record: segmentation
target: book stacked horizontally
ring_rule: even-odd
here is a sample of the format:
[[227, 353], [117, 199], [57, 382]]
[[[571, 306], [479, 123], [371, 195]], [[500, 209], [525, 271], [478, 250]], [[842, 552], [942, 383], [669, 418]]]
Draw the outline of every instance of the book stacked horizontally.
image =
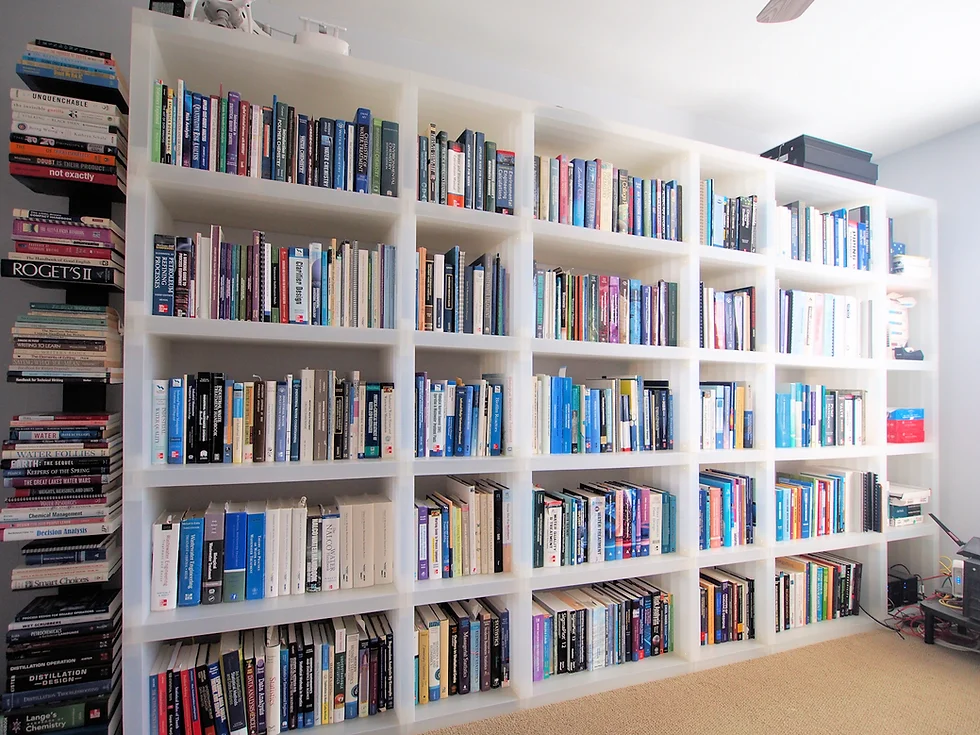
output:
[[32, 189], [44, 193], [67, 195], [73, 193], [78, 184], [110, 187], [113, 200], [121, 201], [126, 191], [127, 111], [125, 83], [110, 53], [40, 40], [28, 45], [15, 70], [30, 90], [12, 88], [10, 92], [12, 120], [9, 157], [10, 173]]
[[29, 313], [18, 316], [10, 332], [14, 348], [7, 376], [9, 383], [122, 383], [122, 361], [121, 328], [118, 312], [113, 307], [36, 302], [31, 302]]
[[895, 527], [917, 525], [924, 522], [923, 505], [928, 503], [931, 497], [931, 488], [925, 488], [901, 485], [897, 483], [888, 482], [888, 493], [889, 513], [888, 522], [890, 526]]
[[17, 613], [7, 630], [6, 685], [2, 700], [3, 713], [0, 728], [3, 732], [26, 733], [58, 731], [114, 734], [121, 730], [121, 637], [121, 593], [117, 590], [95, 590], [83, 593], [69, 592], [35, 598]]
[[[121, 513], [122, 437], [120, 414], [85, 414], [50, 413], [15, 415], [11, 421], [9, 439], [2, 444], [2, 462], [4, 485], [9, 494], [0, 513], [0, 541], [10, 541], [107, 535], [119, 528]], [[103, 581], [99, 573], [107, 579], [120, 566], [116, 559], [101, 562], [102, 568], [75, 567], [72, 572], [90, 582]], [[19, 569], [14, 571], [23, 588], [57, 584], [42, 585], [45, 574]], [[32, 579], [40, 580], [37, 586], [26, 582]]]
[[123, 231], [110, 219], [98, 217], [74, 217], [57, 213], [36, 210], [14, 209], [12, 230], [13, 248], [0, 263], [0, 275], [42, 282], [90, 284], [112, 286], [122, 289], [124, 284], [125, 242]]
[[24, 545], [22, 549], [23, 564], [14, 568], [11, 575], [11, 589], [37, 589], [58, 586], [107, 582], [121, 567], [121, 548], [119, 532], [100, 536], [63, 539], [39, 539]]

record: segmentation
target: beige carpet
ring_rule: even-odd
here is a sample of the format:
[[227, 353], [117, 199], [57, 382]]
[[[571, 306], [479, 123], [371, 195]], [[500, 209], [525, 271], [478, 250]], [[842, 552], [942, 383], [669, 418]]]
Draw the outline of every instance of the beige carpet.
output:
[[768, 735], [794, 733], [841, 735], [856, 733], [867, 735], [973, 735], [980, 733], [980, 655], [925, 645], [919, 638], [902, 641], [893, 633], [874, 631], [737, 664], [436, 731], [441, 735], [518, 735], [537, 733], [547, 735], [651, 733], [670, 735], [709, 735], [715, 733], [746, 735]]

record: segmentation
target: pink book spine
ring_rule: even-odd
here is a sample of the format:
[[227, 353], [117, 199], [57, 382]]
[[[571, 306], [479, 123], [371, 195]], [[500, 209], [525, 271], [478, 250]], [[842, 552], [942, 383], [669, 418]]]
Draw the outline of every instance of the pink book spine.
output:
[[609, 337], [608, 341], [611, 343], [619, 343], [620, 339], [619, 332], [620, 308], [619, 283], [619, 278], [615, 276], [609, 276], [609, 309], [610, 313], [609, 320]]
[[559, 164], [559, 222], [565, 224], [569, 224], [569, 197], [568, 174], [568, 160], [565, 155], [558, 156]]
[[69, 225], [62, 225], [50, 223], [42, 223], [25, 220], [13, 220], [13, 236], [30, 235], [44, 237], [93, 241], [107, 244], [111, 242], [111, 231], [107, 229]]

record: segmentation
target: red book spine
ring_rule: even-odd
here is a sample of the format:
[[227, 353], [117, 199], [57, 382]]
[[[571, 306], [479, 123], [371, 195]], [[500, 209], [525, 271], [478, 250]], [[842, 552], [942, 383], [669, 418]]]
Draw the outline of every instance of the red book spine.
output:
[[279, 248], [279, 309], [280, 323], [286, 324], [289, 323], [288, 288], [287, 284], [288, 278], [288, 248]]
[[569, 220], [568, 203], [569, 199], [568, 182], [568, 160], [565, 155], [558, 156], [559, 164], [559, 222], [563, 224], [568, 224]]
[[102, 484], [102, 473], [97, 474], [80, 476], [75, 475], [69, 476], [27, 477], [21, 477], [5, 478], [9, 483], [9, 487], [18, 488], [65, 486], [74, 486], [84, 484]]
[[103, 174], [44, 166], [39, 166], [24, 164], [10, 163], [10, 174], [39, 178], [58, 180], [77, 181], [75, 182], [115, 186], [118, 182], [115, 175]]
[[40, 242], [15, 242], [15, 248], [16, 252], [44, 255], [54, 255], [100, 259], [109, 259], [111, 248], [96, 246], [91, 247], [85, 246], [74, 246]]
[[238, 144], [238, 175], [244, 176], [248, 176], [248, 160], [250, 148], [249, 143], [249, 133], [250, 129], [249, 124], [250, 104], [246, 101], [242, 100], [240, 104]]
[[[30, 495], [30, 490], [20, 489], [15, 492], [13, 499], [8, 500], [8, 507], [24, 508], [39, 507], [69, 507], [87, 505], [105, 505], [105, 496], [100, 495], [74, 498], [45, 496], [37, 497]], [[66, 489], [66, 494], [70, 493], [70, 489]]]
[[251, 320], [258, 322], [262, 320], [261, 308], [261, 302], [262, 282], [263, 276], [260, 256], [262, 247], [261, 238], [261, 234], [257, 231], [253, 231], [253, 246], [251, 251], [253, 275], [253, 284], [251, 306]]
[[[39, 222], [21, 219], [15, 219], [13, 223], [12, 234], [16, 237], [27, 236], [26, 239], [31, 239], [31, 235], [47, 238], [85, 240], [110, 245], [112, 240], [112, 231], [106, 228], [56, 224]], [[14, 169], [18, 167], [24, 168], [43, 169], [48, 167], [32, 167], [25, 164], [11, 164], [11, 174], [18, 173]], [[60, 178], [60, 176], [53, 176], [53, 178]]]

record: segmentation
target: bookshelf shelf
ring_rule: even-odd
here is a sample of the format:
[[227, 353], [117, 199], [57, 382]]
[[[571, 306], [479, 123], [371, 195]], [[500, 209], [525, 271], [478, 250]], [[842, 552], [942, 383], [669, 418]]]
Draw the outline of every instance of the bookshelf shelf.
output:
[[288, 596], [188, 608], [182, 608], [169, 612], [149, 612], [140, 626], [140, 639], [147, 642], [168, 640], [188, 636], [200, 636], [253, 627], [264, 627], [356, 613], [393, 609], [399, 606], [400, 598], [391, 584], [357, 589]]
[[850, 635], [872, 629], [876, 624], [864, 615], [827, 620], [787, 630], [783, 630], [773, 635], [773, 642], [771, 646], [771, 652], [775, 653], [802, 645], [808, 645]]
[[[870, 614], [883, 617], [890, 541], [920, 549], [922, 559], [934, 559], [939, 543], [932, 525], [775, 544], [772, 539], [773, 471], [797, 465], [835, 463], [934, 488], [930, 511], [939, 512], [936, 278], [909, 280], [886, 274], [888, 218], [895, 218], [895, 237], [937, 264], [936, 202], [671, 136], [348, 57], [311, 54], [299, 47], [138, 10], [133, 14], [127, 258], [124, 424], [124, 555], [136, 561], [123, 569], [127, 684], [123, 695], [125, 731], [145, 731], [149, 696], [142, 684], [163, 640], [385, 609], [395, 631], [396, 711], [328, 727], [331, 733], [413, 733], [750, 658], [867, 629], [867, 617], [833, 621], [775, 635], [771, 579], [775, 557], [821, 550], [852, 553], [864, 563], [862, 603]], [[149, 523], [171, 502], [237, 501], [305, 494], [298, 482], [317, 494], [344, 492], [382, 493], [393, 501], [393, 585], [149, 613]], [[278, 363], [294, 368], [310, 365], [355, 368], [362, 359], [396, 386], [394, 460], [197, 466], [151, 465], [149, 382], [217, 360], [248, 374]], [[396, 245], [396, 329], [371, 330], [151, 317], [153, 234], [190, 234], [211, 224], [234, 230], [260, 229], [288, 245], [343, 238]], [[347, 120], [358, 106], [399, 124], [398, 199], [174, 167], [149, 161], [153, 80], [180, 78], [196, 89], [234, 88], [249, 100], [306, 99], [313, 88], [324, 101], [317, 113]], [[674, 594], [675, 652], [631, 664], [532, 682], [530, 600], [536, 590], [648, 575]], [[625, 478], [669, 489], [678, 498], [677, 553], [593, 565], [533, 570], [530, 510], [531, 485]], [[616, 371], [669, 379], [674, 395], [675, 451], [531, 456], [532, 375], [567, 363], [576, 378]], [[678, 284], [677, 348], [535, 339], [532, 273], [534, 263]], [[533, 216], [533, 156], [560, 154], [608, 160], [645, 176], [676, 179], [683, 187], [683, 241], [666, 241], [536, 220]], [[448, 475], [493, 476], [513, 489], [513, 572], [417, 583], [412, 498], [416, 489], [435, 487]], [[511, 688], [412, 707], [414, 606], [477, 596], [502, 596], [511, 612]], [[842, 360], [778, 354], [776, 292], [781, 286], [826, 291], [874, 300], [874, 345], [884, 344], [888, 291], [914, 294], [913, 341], [930, 359], [917, 363], [875, 358]], [[514, 378], [514, 456], [414, 459], [414, 374], [423, 370], [442, 377], [497, 372]], [[470, 256], [498, 252], [508, 268], [508, 337], [415, 331], [415, 248], [448, 250], [457, 244]], [[447, 130], [478, 128], [516, 155], [514, 216], [416, 202], [416, 134], [431, 120]], [[775, 384], [798, 376], [867, 389], [865, 446], [774, 448]], [[776, 206], [798, 199], [821, 209], [870, 205], [872, 271], [860, 271], [789, 260], [776, 255]], [[757, 478], [758, 542], [751, 546], [698, 551], [697, 475], [701, 468], [726, 465]], [[699, 646], [698, 569], [728, 564], [756, 579], [756, 640]], [[746, 380], [754, 387], [755, 449], [699, 451], [700, 420], [695, 397], [700, 380]], [[699, 179], [718, 176], [759, 197], [758, 253], [700, 246]], [[757, 352], [698, 349], [698, 280], [727, 289], [754, 284], [757, 294]], [[922, 405], [927, 413], [927, 443], [886, 445], [885, 408]]]
[[932, 537], [936, 535], [937, 528], [928, 518], [925, 522], [913, 525], [897, 527], [887, 526], [884, 533], [885, 537], [888, 542]]

